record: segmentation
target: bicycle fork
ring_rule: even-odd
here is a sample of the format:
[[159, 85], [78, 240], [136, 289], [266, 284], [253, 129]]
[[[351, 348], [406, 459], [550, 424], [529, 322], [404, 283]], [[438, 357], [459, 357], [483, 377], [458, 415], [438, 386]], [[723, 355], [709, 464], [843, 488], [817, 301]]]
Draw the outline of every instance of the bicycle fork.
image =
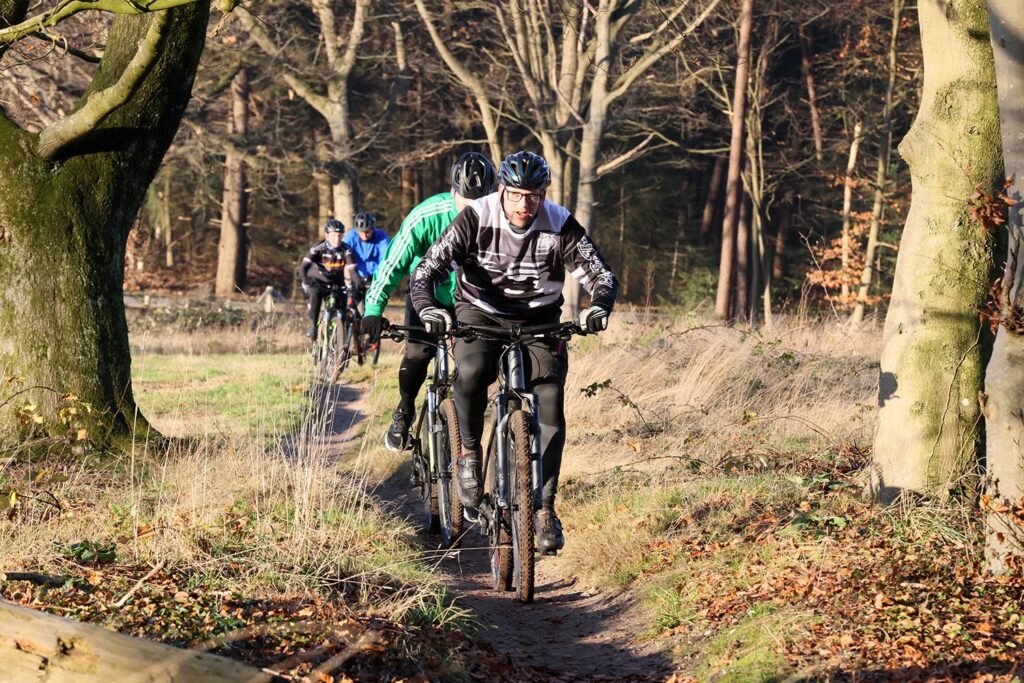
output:
[[[509, 393], [522, 398], [522, 408], [529, 407], [530, 425], [532, 438], [530, 442], [530, 463], [534, 510], [539, 510], [541, 506], [541, 493], [543, 482], [542, 454], [540, 450], [540, 427], [535, 393], [528, 391], [521, 347], [516, 346], [506, 357]], [[505, 424], [508, 418], [508, 405], [509, 395], [502, 392], [497, 397], [496, 411], [499, 427], [497, 432], [499, 440], [498, 445], [499, 463], [505, 455], [503, 464], [507, 463], [507, 446], [504, 442]], [[503, 475], [509, 471], [506, 466], [499, 469], [499, 492], [501, 501], [507, 501], [507, 480], [502, 484]]]

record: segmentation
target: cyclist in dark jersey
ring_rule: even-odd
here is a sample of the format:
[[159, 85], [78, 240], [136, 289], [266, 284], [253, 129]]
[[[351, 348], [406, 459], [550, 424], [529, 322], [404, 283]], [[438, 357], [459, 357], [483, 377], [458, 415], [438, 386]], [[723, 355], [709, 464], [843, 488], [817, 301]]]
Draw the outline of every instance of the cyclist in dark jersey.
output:
[[307, 335], [311, 340], [316, 337], [319, 316], [323, 298], [327, 290], [327, 285], [343, 285], [352, 286], [356, 265], [356, 258], [347, 245], [341, 241], [345, 229], [341, 221], [330, 219], [325, 225], [325, 240], [313, 246], [304, 257], [300, 266], [300, 278], [304, 291], [308, 292], [311, 323]]
[[[580, 314], [580, 325], [593, 332], [604, 330], [618, 294], [618, 282], [583, 228], [566, 208], [544, 200], [551, 173], [543, 157], [523, 151], [509, 155], [498, 168], [498, 191], [470, 203], [428, 251], [412, 276], [412, 302], [430, 333], [439, 334], [452, 324], [452, 315], [435, 301], [434, 289], [454, 268], [457, 274], [455, 300], [456, 319], [470, 323], [493, 325], [556, 323], [560, 318], [566, 269], [591, 294], [591, 306]], [[554, 507], [565, 436], [564, 391], [568, 357], [563, 343], [539, 340], [525, 345], [528, 381], [537, 398], [543, 468], [542, 508], [537, 515], [537, 544], [541, 551], [559, 550], [565, 542]], [[454, 389], [463, 449], [457, 460], [456, 484], [461, 501], [468, 507], [477, 507], [481, 498], [481, 444], [488, 387], [496, 377], [500, 346], [488, 341], [458, 339], [453, 348], [458, 371]]]

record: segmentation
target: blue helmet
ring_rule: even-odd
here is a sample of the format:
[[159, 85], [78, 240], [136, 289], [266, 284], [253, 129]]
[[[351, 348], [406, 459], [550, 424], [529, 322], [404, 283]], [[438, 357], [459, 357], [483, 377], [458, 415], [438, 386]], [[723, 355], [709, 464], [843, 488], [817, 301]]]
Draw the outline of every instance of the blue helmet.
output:
[[545, 160], [540, 156], [530, 151], [520, 151], [508, 155], [502, 162], [498, 171], [498, 181], [507, 187], [529, 190], [543, 190], [550, 184], [551, 180], [550, 168]]
[[324, 233], [330, 233], [334, 232], [343, 233], [345, 230], [345, 226], [341, 221], [332, 218], [327, 221], [324, 228]]
[[468, 199], [477, 199], [493, 192], [496, 185], [496, 174], [492, 163], [487, 157], [478, 152], [466, 152], [452, 166], [450, 172], [451, 190]]

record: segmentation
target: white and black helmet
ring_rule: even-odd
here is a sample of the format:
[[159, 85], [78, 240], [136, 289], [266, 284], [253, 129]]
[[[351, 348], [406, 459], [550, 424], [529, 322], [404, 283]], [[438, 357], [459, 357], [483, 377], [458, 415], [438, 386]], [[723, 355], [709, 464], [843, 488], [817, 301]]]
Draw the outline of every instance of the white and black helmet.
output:
[[487, 157], [478, 152], [466, 152], [452, 166], [450, 172], [450, 181], [452, 191], [467, 199], [477, 199], [493, 192], [496, 186], [496, 173], [493, 165]]

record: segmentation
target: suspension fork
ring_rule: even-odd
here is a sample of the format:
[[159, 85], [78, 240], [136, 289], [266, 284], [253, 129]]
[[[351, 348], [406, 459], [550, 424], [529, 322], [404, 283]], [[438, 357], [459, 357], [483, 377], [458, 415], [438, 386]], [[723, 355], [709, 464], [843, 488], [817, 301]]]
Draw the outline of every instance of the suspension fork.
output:
[[530, 460], [531, 480], [535, 509], [540, 509], [543, 483], [543, 469], [540, 439], [540, 424], [537, 406], [536, 395], [528, 390], [522, 352], [522, 347], [521, 343], [515, 343], [509, 350], [506, 357], [508, 385], [511, 389], [513, 394], [523, 397], [525, 403], [524, 408], [528, 407], [532, 439], [530, 445]]
[[[447, 387], [449, 380], [449, 362], [445, 337], [440, 337], [437, 342], [432, 375], [433, 381], [428, 385], [426, 405], [430, 460], [431, 471], [442, 475], [438, 456], [442, 427], [441, 421], [437, 419], [439, 404], [439, 390], [443, 390]], [[460, 454], [450, 454], [452, 458], [456, 457]], [[446, 465], [451, 467], [451, 460]]]

